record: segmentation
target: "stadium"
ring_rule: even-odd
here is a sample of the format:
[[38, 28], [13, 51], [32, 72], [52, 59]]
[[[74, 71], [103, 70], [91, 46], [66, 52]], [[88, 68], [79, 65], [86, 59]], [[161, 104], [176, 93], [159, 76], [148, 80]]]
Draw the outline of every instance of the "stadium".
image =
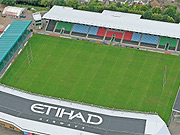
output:
[[9, 126], [15, 130], [22, 131], [26, 134], [80, 135], [170, 135], [167, 125], [172, 121], [179, 122], [180, 110], [180, 94], [179, 90], [180, 68], [180, 47], [179, 38], [180, 24], [177, 24], [141, 19], [141, 15], [117, 12], [105, 10], [101, 13], [97, 13], [77, 10], [68, 7], [54, 6], [43, 17], [47, 24], [44, 32], [33, 33], [31, 21], [14, 21], [5, 31], [0, 38], [0, 74], [1, 80], [0, 93], [0, 124]]

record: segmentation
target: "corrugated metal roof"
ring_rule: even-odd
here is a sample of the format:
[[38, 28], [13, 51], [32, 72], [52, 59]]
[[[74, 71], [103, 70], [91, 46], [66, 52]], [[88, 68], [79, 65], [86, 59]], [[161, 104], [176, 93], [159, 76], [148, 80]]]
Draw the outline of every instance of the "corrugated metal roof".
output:
[[[142, 19], [137, 15], [126, 13], [117, 12], [111, 11], [105, 11], [102, 13], [98, 13], [86, 11], [77, 10], [70, 8], [58, 6], [53, 6], [50, 11], [46, 13], [43, 17], [45, 19], [49, 19], [54, 20], [67, 22], [78, 23], [87, 25], [91, 25], [101, 27], [116, 29], [135, 32], [144, 33], [155, 35], [165, 36], [175, 38], [180, 38], [180, 24], [170, 23], [165, 22]], [[134, 16], [136, 17], [131, 17]]]
[[31, 23], [33, 21], [14, 21], [10, 26], [0, 38], [0, 62], [4, 61], [3, 60], [9, 52], [10, 51], [13, 46], [14, 48], [14, 46], [25, 31]]

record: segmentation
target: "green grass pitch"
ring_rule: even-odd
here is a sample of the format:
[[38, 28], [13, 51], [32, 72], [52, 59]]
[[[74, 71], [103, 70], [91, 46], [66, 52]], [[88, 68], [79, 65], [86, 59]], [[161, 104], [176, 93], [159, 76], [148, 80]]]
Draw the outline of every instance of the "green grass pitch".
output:
[[[0, 82], [4, 84], [35, 93], [82, 102], [101, 106], [128, 110], [148, 112], [157, 112], [167, 124], [170, 117], [173, 104], [178, 90], [180, 78], [180, 57], [132, 49], [119, 47], [107, 46], [90, 42], [67, 39], [36, 34], [29, 40], [32, 45], [32, 49], [34, 61], [29, 66], [28, 64], [26, 48], [24, 49], [7, 72]], [[165, 67], [167, 67], [166, 76], [166, 84], [163, 90], [163, 79]], [[29, 49], [29, 45], [25, 46]]]

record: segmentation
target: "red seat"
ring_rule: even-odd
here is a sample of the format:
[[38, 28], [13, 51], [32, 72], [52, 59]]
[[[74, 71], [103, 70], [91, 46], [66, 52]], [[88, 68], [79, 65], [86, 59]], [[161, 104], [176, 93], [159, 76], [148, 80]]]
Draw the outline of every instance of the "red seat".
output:
[[115, 34], [117, 39], [122, 39], [123, 33], [120, 32], [108, 31], [106, 35], [106, 37], [110, 37], [110, 39], [113, 35], [114, 34]]
[[122, 40], [131, 40], [133, 35], [133, 32], [125, 32], [124, 39]]
[[99, 36], [104, 36], [106, 32], [106, 28], [99, 28], [97, 34]]

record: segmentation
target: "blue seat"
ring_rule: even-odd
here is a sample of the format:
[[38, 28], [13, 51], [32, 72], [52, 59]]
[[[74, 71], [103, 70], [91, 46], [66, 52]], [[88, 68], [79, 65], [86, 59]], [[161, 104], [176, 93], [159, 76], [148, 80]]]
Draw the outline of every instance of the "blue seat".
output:
[[74, 24], [74, 26], [72, 32], [80, 33], [85, 34], [87, 34], [89, 29], [89, 26], [85, 25], [78, 24]]
[[158, 44], [159, 36], [151, 35], [147, 34], [143, 34], [141, 41], [143, 43], [153, 44], [157, 45]]
[[91, 27], [89, 33], [89, 35], [97, 35], [98, 29], [98, 27], [92, 26]]
[[133, 33], [133, 35], [131, 41], [139, 42], [140, 40], [141, 34], [139, 33]]

